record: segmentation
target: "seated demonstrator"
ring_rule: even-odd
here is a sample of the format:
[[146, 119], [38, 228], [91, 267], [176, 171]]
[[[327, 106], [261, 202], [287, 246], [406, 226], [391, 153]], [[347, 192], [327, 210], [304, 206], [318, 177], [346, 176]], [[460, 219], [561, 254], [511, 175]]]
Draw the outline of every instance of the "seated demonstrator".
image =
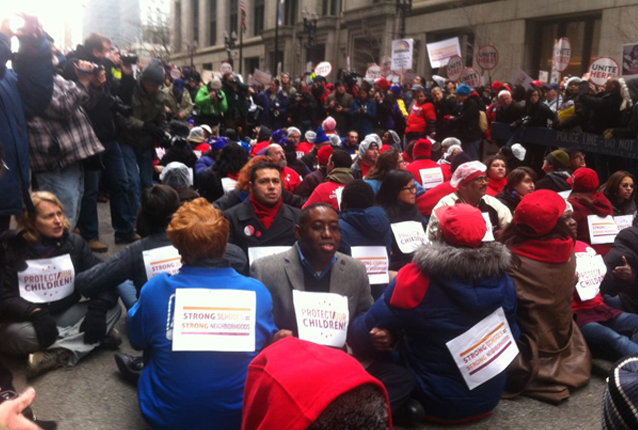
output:
[[91, 351], [103, 343], [107, 346], [117, 346], [122, 340], [114, 334], [105, 339], [106, 334], [111, 332], [121, 314], [117, 294], [112, 291], [95, 294], [90, 300], [81, 302], [81, 294], [75, 287], [75, 276], [102, 262], [92, 252], [83, 238], [69, 231], [70, 225], [61, 202], [53, 193], [41, 191], [30, 194], [35, 206], [35, 212], [25, 212], [18, 220], [19, 232], [8, 232], [6, 255], [9, 257], [4, 268], [3, 283], [0, 295], [0, 351], [9, 355], [28, 355], [27, 376], [32, 377], [57, 367], [74, 365]]
[[[220, 211], [213, 208], [206, 199], [201, 198], [185, 204], [174, 215], [167, 232], [171, 241], [182, 257], [183, 265], [177, 275], [161, 274], [150, 280], [143, 288], [139, 300], [128, 314], [129, 336], [132, 347], [143, 350], [146, 362], [138, 385], [138, 398], [144, 419], [155, 429], [240, 429], [244, 387], [249, 364], [271, 339], [276, 330], [273, 322], [271, 297], [264, 285], [256, 280], [239, 275], [223, 257], [229, 234], [229, 224]], [[179, 291], [191, 289], [230, 290], [256, 293], [254, 352], [172, 351], [178, 327], [171, 323], [175, 314], [175, 296]]]

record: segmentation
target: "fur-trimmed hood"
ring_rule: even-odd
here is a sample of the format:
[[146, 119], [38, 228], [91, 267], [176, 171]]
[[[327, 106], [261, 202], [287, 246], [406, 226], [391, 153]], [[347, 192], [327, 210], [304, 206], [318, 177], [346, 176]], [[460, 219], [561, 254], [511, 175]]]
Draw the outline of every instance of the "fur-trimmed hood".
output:
[[499, 242], [484, 243], [480, 248], [469, 248], [455, 247], [443, 242], [434, 242], [431, 244], [420, 247], [414, 255], [413, 262], [425, 273], [433, 277], [445, 279], [472, 280], [483, 278], [498, 278], [508, 271], [512, 264], [512, 255], [509, 249]]

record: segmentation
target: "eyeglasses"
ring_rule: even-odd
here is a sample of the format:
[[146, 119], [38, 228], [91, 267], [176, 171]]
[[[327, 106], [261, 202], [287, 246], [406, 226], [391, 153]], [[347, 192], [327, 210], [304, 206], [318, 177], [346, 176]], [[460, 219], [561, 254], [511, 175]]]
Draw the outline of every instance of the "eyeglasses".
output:
[[417, 187], [416, 185], [412, 185], [412, 186], [402, 188], [402, 191], [416, 192], [417, 191]]
[[477, 178], [474, 180], [476, 183], [485, 183], [485, 184], [489, 183], [489, 178], [486, 176], [482, 176]]

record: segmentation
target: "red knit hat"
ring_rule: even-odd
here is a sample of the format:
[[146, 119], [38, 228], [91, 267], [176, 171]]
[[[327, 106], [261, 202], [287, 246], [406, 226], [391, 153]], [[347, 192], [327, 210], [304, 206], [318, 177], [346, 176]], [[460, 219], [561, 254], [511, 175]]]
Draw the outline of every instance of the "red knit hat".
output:
[[385, 78], [381, 78], [376, 82], [376, 86], [385, 91], [387, 91], [390, 87], [391, 86], [389, 82]]
[[432, 155], [432, 142], [428, 139], [422, 139], [424, 138], [418, 140], [413, 149], [413, 155], [414, 159], [426, 158], [430, 158]]
[[599, 186], [599, 179], [597, 174], [594, 170], [585, 167], [581, 167], [574, 172], [571, 178], [568, 178], [567, 182], [572, 185], [573, 192], [593, 192], [597, 190]]
[[539, 190], [525, 196], [519, 204], [514, 213], [514, 222], [517, 227], [522, 228], [525, 232], [531, 236], [540, 237], [546, 235], [554, 229], [558, 221], [565, 211], [566, 203], [564, 199], [554, 191], [548, 190]]
[[318, 151], [317, 160], [319, 165], [322, 166], [327, 166], [330, 157], [333, 153], [334, 149], [331, 145], [328, 145], [323, 147]]
[[492, 89], [497, 93], [503, 88], [503, 83], [499, 81], [494, 81], [491, 85]]
[[486, 222], [480, 210], [468, 204], [461, 203], [453, 206], [444, 206], [436, 210], [437, 219], [439, 219], [441, 231], [446, 242], [451, 245], [475, 248], [481, 245], [482, 241], [486, 234], [487, 230]]

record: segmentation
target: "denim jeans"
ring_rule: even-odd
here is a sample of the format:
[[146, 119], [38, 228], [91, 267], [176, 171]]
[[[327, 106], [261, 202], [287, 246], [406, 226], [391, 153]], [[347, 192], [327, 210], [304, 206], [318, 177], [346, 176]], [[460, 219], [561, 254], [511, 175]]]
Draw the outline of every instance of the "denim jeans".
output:
[[613, 319], [602, 323], [588, 323], [581, 327], [581, 331], [593, 353], [601, 354], [612, 360], [616, 360], [628, 356], [633, 356], [638, 355], [638, 344], [636, 340], [638, 328], [638, 315], [625, 312]]
[[462, 143], [462, 148], [465, 153], [473, 160], [480, 160], [480, 153], [481, 139], [475, 141], [464, 143]]
[[141, 190], [152, 187], [153, 185], [153, 171], [154, 149], [153, 147], [142, 149], [135, 148], [129, 145], [124, 144], [120, 146], [129, 182], [131, 185], [132, 192], [134, 213], [136, 213], [140, 206], [141, 196]]
[[138, 301], [137, 290], [132, 280], [128, 280], [117, 286], [117, 289], [121, 299], [125, 306], [127, 310], [130, 310], [135, 304]]
[[102, 156], [104, 171], [85, 171], [84, 190], [81, 207], [80, 217], [78, 225], [85, 240], [90, 241], [99, 237], [99, 228], [97, 204], [97, 199], [99, 191], [100, 173], [104, 175], [110, 195], [109, 199], [112, 225], [117, 238], [129, 238], [135, 234], [136, 211], [134, 207], [135, 203], [131, 193], [131, 185], [120, 146], [116, 141], [104, 143], [105, 151]]
[[79, 218], [81, 200], [84, 192], [84, 174], [82, 166], [80, 162], [76, 162], [62, 169], [58, 168], [47, 171], [34, 174], [37, 182], [39, 191], [49, 191], [56, 195], [64, 206], [66, 215], [68, 219], [72, 230], [76, 225]]

